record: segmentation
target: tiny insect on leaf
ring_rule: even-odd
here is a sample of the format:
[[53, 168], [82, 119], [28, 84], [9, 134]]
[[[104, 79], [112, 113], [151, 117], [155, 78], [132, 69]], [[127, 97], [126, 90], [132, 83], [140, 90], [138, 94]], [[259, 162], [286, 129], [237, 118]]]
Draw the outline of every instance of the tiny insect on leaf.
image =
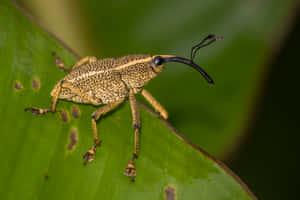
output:
[[168, 119], [168, 113], [164, 108], [144, 87], [149, 81], [157, 76], [163, 69], [165, 63], [174, 62], [182, 63], [195, 69], [205, 78], [208, 83], [214, 84], [212, 78], [198, 65], [194, 61], [195, 55], [199, 49], [209, 45], [214, 42], [222, 38], [211, 34], [206, 37], [198, 44], [191, 48], [191, 59], [169, 55], [131, 55], [118, 58], [110, 58], [98, 60], [94, 57], [86, 57], [80, 60], [70, 68], [66, 68], [63, 62], [57, 54], [53, 53], [55, 57], [54, 62], [59, 68], [68, 73], [65, 77], [56, 84], [51, 92], [52, 100], [50, 108], [44, 109], [33, 107], [25, 108], [25, 111], [31, 111], [33, 115], [38, 115], [45, 114], [49, 112], [55, 112], [58, 99], [63, 99], [74, 102], [96, 105], [104, 105], [92, 113], [91, 117], [94, 141], [94, 145], [83, 155], [84, 163], [90, 162], [95, 159], [96, 149], [101, 145], [101, 141], [98, 137], [98, 130], [95, 122], [102, 116], [119, 106], [124, 100], [129, 99], [132, 113], [134, 133], [135, 137], [134, 144], [134, 150], [132, 158], [129, 161], [124, 173], [126, 176], [130, 176], [133, 182], [137, 172], [133, 161], [138, 158], [139, 154], [140, 120], [137, 101], [134, 94], [141, 93], [145, 98], [164, 119]]

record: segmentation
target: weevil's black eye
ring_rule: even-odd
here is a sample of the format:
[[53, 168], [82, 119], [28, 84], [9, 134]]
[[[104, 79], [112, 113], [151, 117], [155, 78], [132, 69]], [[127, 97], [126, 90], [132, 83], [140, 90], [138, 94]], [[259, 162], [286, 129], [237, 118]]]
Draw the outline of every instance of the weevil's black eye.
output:
[[153, 64], [154, 62], [155, 66], [159, 66], [159, 65], [163, 64], [164, 60], [162, 57], [158, 56], [156, 56], [153, 60]]

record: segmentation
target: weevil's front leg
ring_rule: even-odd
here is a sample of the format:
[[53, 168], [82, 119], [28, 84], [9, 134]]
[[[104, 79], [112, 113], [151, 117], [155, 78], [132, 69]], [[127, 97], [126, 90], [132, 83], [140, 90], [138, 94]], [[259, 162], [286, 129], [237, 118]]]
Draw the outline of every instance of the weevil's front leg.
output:
[[129, 176], [130, 176], [133, 182], [136, 175], [136, 170], [134, 165], [134, 161], [137, 157], [138, 159], [139, 151], [139, 144], [140, 126], [140, 118], [137, 103], [133, 92], [131, 90], [129, 96], [133, 120], [133, 126], [135, 130], [134, 152], [133, 155], [133, 156], [129, 161], [126, 168], [125, 169], [124, 175]]
[[94, 140], [94, 144], [90, 149], [90, 150], [83, 155], [84, 160], [84, 164], [85, 164], [94, 160], [96, 151], [96, 147], [101, 145], [101, 141], [99, 140], [97, 127], [96, 125], [96, 121], [99, 120], [100, 117], [105, 114], [117, 107], [118, 105], [122, 103], [124, 99], [118, 101], [104, 106], [95, 111], [92, 115], [92, 125]]
[[152, 106], [155, 110], [155, 111], [159, 112], [161, 116], [165, 119], [169, 118], [168, 117], [168, 113], [167, 112], [161, 104], [146, 90], [144, 88], [141, 93], [144, 97]]
[[31, 111], [33, 115], [39, 115], [44, 114], [50, 112], [55, 112], [56, 108], [57, 100], [58, 102], [58, 97], [60, 93], [62, 85], [64, 81], [61, 81], [56, 90], [52, 98], [51, 105], [50, 104], [50, 109], [45, 109], [33, 107], [26, 108], [23, 110], [27, 111]]
[[55, 58], [54, 62], [56, 65], [58, 67], [64, 71], [67, 72], [69, 72], [82, 65], [86, 63], [90, 63], [90, 64], [96, 61], [97, 60], [96, 57], [88, 56], [83, 58], [76, 63], [71, 67], [70, 68], [66, 68], [63, 62], [59, 56], [54, 52], [53, 51], [53, 55], [57, 58]]

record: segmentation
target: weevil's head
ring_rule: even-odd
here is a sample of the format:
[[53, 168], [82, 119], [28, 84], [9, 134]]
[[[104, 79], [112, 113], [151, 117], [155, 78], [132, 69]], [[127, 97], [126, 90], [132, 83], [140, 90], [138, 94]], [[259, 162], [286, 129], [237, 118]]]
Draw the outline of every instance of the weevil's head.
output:
[[171, 62], [175, 62], [182, 63], [191, 67], [198, 71], [207, 81], [208, 83], [213, 84], [215, 84], [214, 83], [211, 77], [198, 65], [193, 61], [197, 51], [201, 48], [202, 48], [209, 45], [214, 42], [223, 38], [213, 35], [215, 34], [211, 34], [206, 37], [198, 44], [193, 47], [192, 48], [191, 53], [191, 57], [190, 59], [169, 55], [158, 55], [152, 56], [151, 66], [153, 71], [157, 73], [161, 72], [165, 63]]
[[196, 53], [199, 49], [208, 45], [222, 38], [211, 34], [205, 38], [198, 44], [192, 48], [191, 54], [191, 58], [189, 59], [181, 57], [170, 55], [132, 55], [121, 58], [118, 61], [121, 65], [115, 68], [120, 70], [122, 78], [130, 88], [134, 88], [138, 90], [142, 88], [146, 83], [158, 75], [163, 69], [165, 64], [169, 62], [175, 62], [182, 63], [193, 68], [199, 72], [210, 84], [214, 84], [212, 79], [202, 68], [193, 61]]
[[212, 79], [199, 65], [195, 64], [192, 60], [180, 57], [169, 55], [154, 55], [156, 56], [152, 56], [152, 61], [151, 65], [152, 69], [156, 74], [162, 71], [165, 63], [171, 62], [175, 62], [182, 63], [191, 67], [198, 71], [207, 81], [208, 83], [213, 84], [214, 84], [213, 80]]
[[151, 55], [151, 58], [150, 65], [152, 69], [152, 71], [156, 73], [157, 74], [161, 72], [162, 72], [162, 71], [164, 67], [164, 63], [165, 65], [164, 59], [168, 57], [175, 57], [171, 55]]

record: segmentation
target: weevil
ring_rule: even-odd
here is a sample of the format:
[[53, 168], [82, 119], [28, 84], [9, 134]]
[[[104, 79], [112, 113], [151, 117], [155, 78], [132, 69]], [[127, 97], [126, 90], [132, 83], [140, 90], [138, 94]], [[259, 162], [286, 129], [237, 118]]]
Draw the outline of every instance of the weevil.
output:
[[80, 60], [73, 66], [67, 69], [61, 59], [56, 54], [55, 64], [63, 70], [69, 72], [66, 76], [56, 84], [51, 92], [52, 100], [50, 108], [45, 109], [33, 107], [25, 108], [25, 111], [31, 111], [33, 115], [38, 115], [45, 114], [49, 112], [55, 113], [58, 99], [63, 99], [79, 103], [91, 104], [97, 106], [104, 105], [92, 113], [91, 120], [94, 140], [94, 144], [83, 156], [85, 164], [94, 160], [97, 147], [101, 146], [101, 141], [98, 136], [98, 132], [96, 124], [97, 120], [102, 116], [115, 108], [128, 98], [129, 100], [132, 113], [134, 133], [135, 137], [134, 142], [134, 149], [133, 156], [129, 161], [125, 169], [124, 174], [130, 177], [133, 182], [136, 175], [136, 170], [134, 164], [134, 160], [138, 158], [139, 152], [140, 118], [135, 94], [140, 93], [164, 119], [168, 119], [168, 113], [164, 108], [144, 87], [148, 82], [159, 74], [163, 69], [165, 63], [172, 62], [178, 62], [189, 66], [197, 70], [210, 84], [214, 83], [211, 77], [198, 65], [193, 61], [197, 51], [201, 48], [206, 46], [220, 39], [220, 37], [211, 34], [206, 37], [198, 44], [191, 48], [190, 59], [169, 55], [131, 55], [118, 58], [110, 58], [98, 60], [94, 57], [86, 57]]

